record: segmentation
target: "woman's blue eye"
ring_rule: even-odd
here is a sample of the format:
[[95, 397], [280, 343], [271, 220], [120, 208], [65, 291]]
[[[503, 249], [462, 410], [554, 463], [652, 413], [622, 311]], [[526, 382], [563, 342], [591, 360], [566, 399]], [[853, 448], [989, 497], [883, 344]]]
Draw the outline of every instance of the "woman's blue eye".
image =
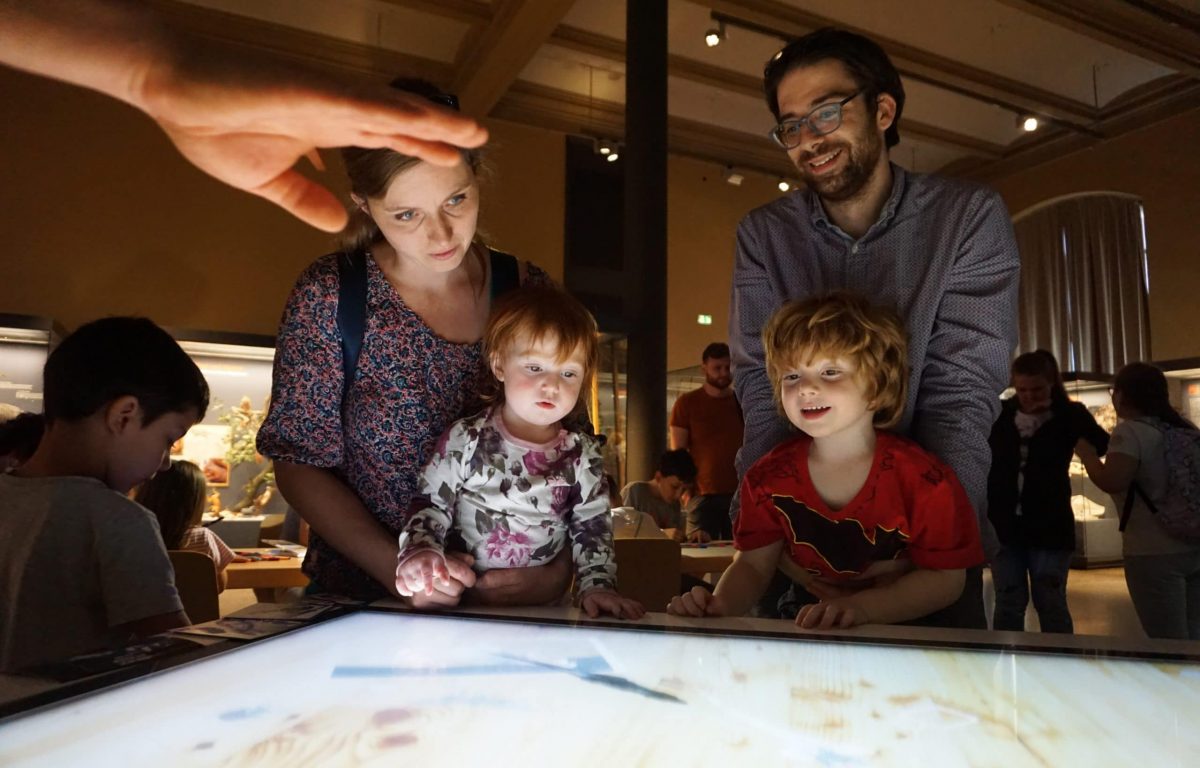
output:
[[416, 215], [415, 211], [407, 210], [395, 214], [396, 220], [403, 222], [409, 222], [413, 220]]
[[458, 206], [467, 199], [465, 194], [460, 194], [452, 197], [447, 201], [447, 204], [452, 207]]

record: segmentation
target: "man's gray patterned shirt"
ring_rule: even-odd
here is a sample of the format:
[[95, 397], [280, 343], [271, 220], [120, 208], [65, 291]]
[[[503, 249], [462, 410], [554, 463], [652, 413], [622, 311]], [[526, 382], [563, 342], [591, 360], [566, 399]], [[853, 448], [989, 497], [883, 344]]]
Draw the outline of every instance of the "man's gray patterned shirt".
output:
[[986, 553], [991, 557], [997, 544], [986, 514], [986, 483], [991, 457], [987, 438], [1000, 407], [998, 395], [1008, 383], [1008, 370], [1017, 339], [1018, 252], [1007, 210], [996, 192], [968, 182], [912, 173], [892, 164], [893, 188], [877, 222], [857, 241], [828, 219], [818, 197], [810, 191], [799, 192], [754, 210], [744, 218], [738, 229], [729, 334], [736, 391], [745, 415], [745, 436], [738, 458], [739, 478], [750, 465], [791, 434], [791, 427], [776, 408], [766, 371], [760, 333], [771, 315], [787, 301], [842, 290], [854, 291], [874, 303], [894, 308], [906, 322], [909, 335], [910, 384], [904, 416], [896, 431], [914, 438], [954, 469], [976, 508]]

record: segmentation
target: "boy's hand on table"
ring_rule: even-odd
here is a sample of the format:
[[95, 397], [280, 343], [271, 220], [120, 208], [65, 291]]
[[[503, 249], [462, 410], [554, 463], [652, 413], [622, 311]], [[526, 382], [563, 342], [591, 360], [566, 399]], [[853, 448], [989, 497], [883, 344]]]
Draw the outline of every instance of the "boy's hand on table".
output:
[[701, 529], [697, 529], [687, 536], [687, 541], [691, 543], [708, 543], [712, 541], [712, 537], [705, 531]]
[[678, 543], [683, 543], [685, 540], [685, 536], [681, 528], [666, 528], [662, 531], [666, 537]]
[[801, 628], [823, 630], [854, 627], [868, 622], [866, 613], [849, 598], [838, 598], [804, 606], [798, 612], [795, 622]]
[[581, 607], [590, 618], [597, 618], [602, 612], [618, 618], [636, 620], [642, 618], [646, 612], [640, 602], [622, 596], [613, 590], [604, 588], [589, 589], [581, 595], [580, 602]]
[[700, 618], [708, 616], [725, 616], [724, 608], [719, 600], [708, 590], [702, 587], [693, 587], [690, 591], [671, 599], [667, 607], [667, 613], [671, 615]]

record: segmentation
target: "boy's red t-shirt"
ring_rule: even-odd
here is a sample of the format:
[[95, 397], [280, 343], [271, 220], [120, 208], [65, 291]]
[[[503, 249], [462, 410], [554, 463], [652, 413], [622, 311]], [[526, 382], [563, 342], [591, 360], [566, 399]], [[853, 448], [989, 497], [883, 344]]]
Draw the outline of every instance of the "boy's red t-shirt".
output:
[[830, 510], [820, 498], [809, 475], [808, 454], [813, 440], [805, 434], [778, 446], [748, 469], [741, 486], [740, 509], [733, 532], [737, 550], [753, 550], [783, 539], [793, 562], [829, 582], [856, 578], [877, 561], [908, 557], [917, 568], [944, 570], [967, 568], [984, 562], [975, 513], [966, 494], [952, 470], [909, 439], [878, 431], [874, 461], [865, 484], [851, 502], [838, 511]]

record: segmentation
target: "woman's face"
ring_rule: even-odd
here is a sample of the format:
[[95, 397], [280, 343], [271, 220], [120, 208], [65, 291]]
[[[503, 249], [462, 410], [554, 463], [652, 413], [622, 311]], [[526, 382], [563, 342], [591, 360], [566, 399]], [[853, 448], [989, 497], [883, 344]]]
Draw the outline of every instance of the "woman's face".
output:
[[1031, 414], [1046, 411], [1051, 407], [1051, 384], [1045, 377], [1038, 375], [1033, 376], [1018, 374], [1013, 377], [1013, 386], [1015, 390], [1019, 408], [1022, 412]]
[[383, 236], [404, 262], [437, 272], [449, 272], [460, 266], [474, 238], [479, 208], [478, 187], [473, 170], [464, 161], [452, 167], [437, 166], [424, 162], [420, 162], [397, 174], [382, 197], [365, 201], [369, 212]]

